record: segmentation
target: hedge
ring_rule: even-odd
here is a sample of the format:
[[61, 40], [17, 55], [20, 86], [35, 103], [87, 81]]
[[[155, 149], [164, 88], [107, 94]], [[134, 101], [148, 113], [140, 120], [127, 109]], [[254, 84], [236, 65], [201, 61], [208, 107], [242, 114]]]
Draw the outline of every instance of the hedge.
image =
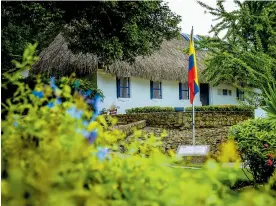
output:
[[[254, 112], [254, 107], [252, 106], [248, 106], [232, 105], [210, 105], [206, 106], [195, 106], [195, 111], [239, 111], [250, 112]], [[192, 107], [187, 107], [186, 106], [185, 111], [192, 111]]]
[[126, 110], [127, 115], [128, 114], [137, 113], [145, 113], [162, 112], [174, 112], [174, 108], [172, 107], [168, 107], [152, 106], [148, 106], [146, 107], [138, 107]]
[[[195, 106], [195, 111], [234, 111], [251, 112], [253, 115], [254, 109], [254, 107], [253, 106], [249, 106], [231, 105], [209, 105], [207, 106]], [[145, 107], [138, 107], [126, 110], [127, 115], [128, 114], [137, 113], [144, 113], [163, 112], [174, 112], [176, 108], [172, 107], [168, 107], [154, 106], [147, 106]], [[192, 111], [192, 107], [186, 107], [185, 106], [184, 111]]]

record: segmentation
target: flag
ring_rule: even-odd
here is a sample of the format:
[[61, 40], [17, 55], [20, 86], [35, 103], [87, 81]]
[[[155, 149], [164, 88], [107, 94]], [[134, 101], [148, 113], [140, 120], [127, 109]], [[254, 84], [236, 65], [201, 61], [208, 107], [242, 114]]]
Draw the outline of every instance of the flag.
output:
[[199, 91], [199, 87], [197, 71], [196, 61], [196, 57], [194, 45], [193, 38], [193, 27], [192, 29], [190, 38], [189, 49], [189, 59], [188, 76], [188, 85], [190, 92], [190, 102], [192, 105], [195, 96]]

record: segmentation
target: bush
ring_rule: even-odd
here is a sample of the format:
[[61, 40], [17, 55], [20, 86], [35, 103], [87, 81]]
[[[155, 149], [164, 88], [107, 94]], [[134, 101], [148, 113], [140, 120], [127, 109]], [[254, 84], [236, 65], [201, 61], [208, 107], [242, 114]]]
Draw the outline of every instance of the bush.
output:
[[237, 142], [238, 148], [242, 158], [245, 163], [245, 166], [248, 166], [256, 182], [260, 183], [267, 182], [269, 178], [273, 173], [275, 169], [276, 159], [275, 160], [276, 150], [276, 128], [271, 125], [267, 119], [256, 119], [252, 120], [249, 120], [234, 126], [229, 130], [229, 138], [233, 139]]
[[[225, 169], [220, 165], [211, 160], [204, 165], [203, 169], [196, 172], [187, 170], [171, 168], [166, 165], [176, 160], [173, 154], [166, 156], [159, 151], [158, 139], [152, 135], [140, 142], [135, 137], [140, 137], [140, 131], [136, 132], [129, 144], [125, 145], [126, 151], [124, 155], [118, 153], [118, 142], [125, 137], [118, 131], [109, 129], [103, 117], [96, 114], [89, 110], [85, 98], [77, 93], [71, 94], [71, 87], [65, 84], [60, 88], [42, 84], [38, 81], [33, 91], [26, 85], [16, 80], [18, 73], [10, 77], [10, 81], [17, 85], [18, 89], [14, 96], [5, 106], [8, 112], [7, 117], [2, 123], [3, 134], [1, 140], [2, 145], [1, 190], [2, 194], [1, 201], [6, 206], [20, 205], [64, 205], [69, 206], [84, 205], [140, 205], [192, 205], [275, 205], [276, 201], [270, 188], [270, 183], [266, 185], [265, 190], [251, 190], [235, 194], [221, 181], [219, 173]], [[234, 168], [224, 174], [222, 179], [228, 178], [232, 184], [238, 179]], [[228, 161], [230, 154], [235, 154], [235, 148], [229, 145], [227, 152], [223, 152], [223, 161]], [[23, 117], [22, 112], [28, 107], [28, 111]], [[60, 97], [64, 97], [62, 102], [55, 101]], [[98, 100], [93, 105], [97, 107]], [[53, 89], [56, 96], [52, 96]]]
[[137, 113], [145, 113], [162, 112], [174, 112], [174, 108], [172, 107], [168, 107], [152, 106], [147, 106], [145, 107], [138, 107], [126, 110], [127, 115], [128, 114]]
[[[48, 78], [48, 75], [42, 75], [41, 74], [40, 79], [43, 84], [50, 84], [51, 86], [51, 81], [54, 81], [57, 87], [62, 87], [63, 85], [67, 85], [71, 87], [71, 95], [72, 95], [77, 91], [84, 95], [88, 99], [94, 98], [96, 95], [100, 95], [104, 100], [104, 95], [102, 91], [103, 90], [98, 89], [96, 84], [90, 79], [86, 78], [79, 78], [75, 76], [75, 74], [70, 75], [72, 76], [56, 78], [54, 77]], [[35, 86], [37, 81], [37, 77], [33, 75], [31, 75], [24, 81], [30, 86], [33, 90]]]
[[[231, 105], [210, 105], [206, 106], [195, 106], [195, 111], [236, 111], [249, 112], [254, 113], [254, 108], [253, 106], [249, 106]], [[185, 111], [192, 111], [192, 107], [187, 107], [186, 106]]]

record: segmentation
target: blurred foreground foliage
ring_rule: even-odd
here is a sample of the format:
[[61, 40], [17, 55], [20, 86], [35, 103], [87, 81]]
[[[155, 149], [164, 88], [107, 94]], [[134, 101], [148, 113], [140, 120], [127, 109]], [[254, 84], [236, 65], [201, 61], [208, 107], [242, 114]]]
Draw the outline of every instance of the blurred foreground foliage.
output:
[[[27, 85], [18, 81], [21, 70], [32, 65], [35, 60], [33, 56], [35, 47], [30, 44], [27, 64], [25, 58], [13, 75], [6, 75], [18, 88], [12, 99], [7, 100], [4, 106], [8, 112], [6, 120], [2, 121], [2, 148], [1, 177], [2, 201], [3, 205], [38, 205], [42, 206], [55, 205], [63, 206], [84, 205], [217, 205], [276, 205], [275, 191], [271, 190], [271, 185], [276, 181], [276, 175], [272, 176], [267, 184], [258, 190], [253, 188], [236, 193], [230, 190], [229, 185], [225, 185], [218, 174], [226, 168], [212, 160], [207, 161], [200, 171], [195, 173], [188, 170], [171, 168], [167, 166], [177, 159], [173, 152], [168, 155], [163, 154], [156, 143], [158, 139], [152, 135], [141, 143], [134, 137], [131, 143], [126, 144], [124, 154], [119, 153], [118, 142], [122, 143], [124, 136], [117, 130], [111, 130], [116, 121], [110, 117], [110, 127], [102, 116], [97, 116], [97, 109], [94, 112], [88, 109], [84, 96], [77, 92], [72, 95], [71, 86], [64, 84], [57, 88], [53, 82], [48, 85], [43, 84], [38, 77], [35, 90], [31, 90]], [[226, 162], [237, 155], [234, 142], [228, 142], [222, 152], [221, 161]], [[227, 178], [233, 184], [238, 179], [236, 171], [241, 169], [234, 167], [226, 173], [223, 179]], [[134, 136], [140, 137], [141, 133], [137, 130]], [[97, 101], [92, 104], [97, 108]]]

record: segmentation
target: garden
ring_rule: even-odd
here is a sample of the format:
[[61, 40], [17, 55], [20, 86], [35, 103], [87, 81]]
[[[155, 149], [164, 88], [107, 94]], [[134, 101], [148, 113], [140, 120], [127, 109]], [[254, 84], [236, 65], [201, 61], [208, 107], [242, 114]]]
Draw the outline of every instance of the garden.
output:
[[[191, 108], [187, 108], [185, 112], [177, 112], [171, 107], [154, 107], [134, 108], [127, 111], [125, 115], [114, 115], [102, 114], [100, 108], [104, 95], [91, 81], [85, 72], [93, 70], [95, 54], [98, 58], [97, 67], [103, 68], [119, 60], [133, 62], [136, 56], [146, 56], [158, 49], [162, 41], [175, 38], [181, 29], [177, 26], [181, 18], [171, 11], [168, 6], [160, 1], [122, 2], [118, 1], [93, 3], [27, 2], [4, 2], [2, 9], [2, 63], [1, 154], [1, 200], [3, 205], [12, 206], [76, 206], [125, 206], [210, 205], [265, 206], [276, 205], [276, 73], [275, 2], [235, 2], [239, 9], [233, 12], [228, 12], [224, 9], [222, 0], [217, 2], [217, 8], [212, 8], [201, 2], [197, 2], [203, 7], [219, 19], [219, 23], [211, 29], [215, 37], [203, 37], [196, 49], [205, 48], [210, 52], [206, 62], [206, 70], [201, 74], [215, 85], [221, 82], [230, 83], [247, 92], [246, 103], [242, 102], [240, 106], [216, 106], [196, 107], [196, 117], [199, 122], [196, 126], [199, 144], [211, 144], [213, 152], [204, 157], [179, 157], [176, 153], [178, 144], [190, 144], [189, 124], [191, 117]], [[46, 59], [43, 73], [33, 73], [33, 69], [39, 62], [39, 53], [61, 32], [68, 43], [69, 52], [54, 59]], [[256, 106], [263, 108], [268, 115], [264, 118], [253, 118], [253, 111]], [[79, 57], [88, 60], [81, 70], [77, 61], [72, 55], [77, 52]], [[60, 69], [63, 62], [61, 57], [70, 59], [67, 71]], [[228, 31], [222, 39], [215, 36], [224, 29]], [[55, 61], [56, 68], [47, 68], [47, 62]], [[22, 74], [30, 71], [28, 78], [24, 78]]]
[[[275, 114], [275, 90], [271, 89], [266, 100], [268, 104], [267, 111], [269, 115], [267, 119], [248, 120], [232, 127], [229, 133], [229, 140], [221, 146], [217, 160], [210, 158], [195, 171], [179, 167], [171, 167], [171, 165], [187, 165], [171, 150], [165, 153], [162, 149], [162, 140], [164, 133], [157, 137], [150, 135], [142, 136], [139, 130], [135, 130], [131, 141], [124, 141], [125, 136], [121, 131], [109, 129], [118, 121], [109, 115], [107, 120], [103, 115], [99, 115], [98, 107], [101, 99], [100, 95], [92, 95], [93, 91], [83, 91], [79, 81], [74, 78], [62, 78], [58, 85], [54, 78], [49, 79], [48, 84], [44, 84], [38, 76], [33, 90], [21, 80], [21, 72], [32, 65], [37, 59], [34, 55], [36, 45], [31, 45], [25, 50], [22, 62], [16, 62], [17, 69], [11, 76], [8, 72], [4, 75], [17, 89], [12, 98], [4, 105], [7, 113], [6, 119], [2, 123], [2, 188], [2, 202], [6, 205], [183, 205], [275, 205], [275, 150], [276, 130], [274, 118]], [[229, 168], [222, 163], [234, 162]], [[244, 169], [239, 168], [241, 161], [245, 164]], [[251, 184], [244, 184], [247, 177]]]

